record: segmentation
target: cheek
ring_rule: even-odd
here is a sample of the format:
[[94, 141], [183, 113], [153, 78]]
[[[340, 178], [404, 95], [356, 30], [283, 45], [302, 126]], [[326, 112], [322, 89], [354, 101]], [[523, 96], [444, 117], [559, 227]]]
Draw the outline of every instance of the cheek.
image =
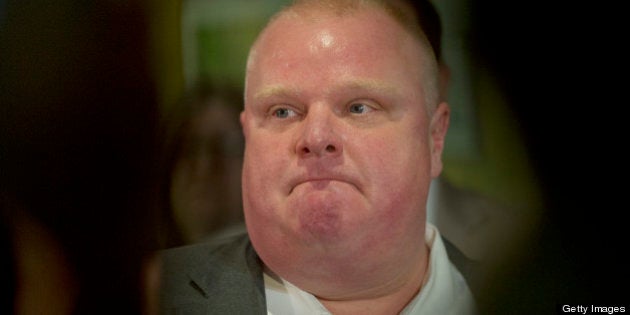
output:
[[372, 241], [386, 248], [393, 246], [399, 247], [402, 244], [414, 244], [413, 239], [421, 239], [426, 221], [426, 206], [428, 182], [424, 179], [429, 175], [422, 175], [412, 170], [402, 171], [398, 169], [400, 177], [388, 177], [389, 174], [383, 176], [385, 179], [380, 187], [376, 187], [378, 191], [373, 204], [376, 212], [370, 224], [373, 234], [380, 237]]
[[282, 181], [286, 176], [289, 165], [289, 155], [286, 149], [287, 144], [274, 140], [283, 137], [277, 137], [273, 135], [268, 135], [262, 134], [255, 137], [250, 137], [247, 143], [244, 158], [242, 178], [243, 198], [246, 215], [254, 209], [259, 213], [263, 213], [272, 211], [274, 205], [279, 201]]
[[358, 159], [362, 160], [360, 167], [369, 174], [369, 181], [373, 181], [375, 192], [385, 190], [396, 195], [406, 192], [410, 192], [414, 190], [421, 190], [424, 188], [419, 186], [430, 179], [430, 173], [431, 157], [427, 141], [419, 141], [419, 135], [408, 133], [398, 133], [400, 136], [395, 136], [376, 138], [376, 141], [363, 141], [358, 149], [364, 152], [358, 155]]
[[382, 137], [383, 141], [364, 142], [365, 155], [361, 155], [363, 159], [361, 168], [366, 174], [366, 179], [369, 183], [369, 187], [366, 192], [369, 198], [377, 209], [385, 209], [383, 215], [385, 220], [395, 220], [409, 211], [416, 213], [425, 207], [427, 192], [431, 180], [430, 171], [430, 156], [427, 143], [419, 140], [418, 135], [414, 135], [409, 132], [397, 132], [400, 136]]
[[289, 154], [287, 150], [287, 143], [285, 143], [280, 135], [270, 134], [263, 131], [257, 131], [255, 136], [250, 136], [246, 145], [244, 165], [244, 171], [248, 180], [259, 181], [270, 181], [274, 180], [285, 171], [288, 166]]

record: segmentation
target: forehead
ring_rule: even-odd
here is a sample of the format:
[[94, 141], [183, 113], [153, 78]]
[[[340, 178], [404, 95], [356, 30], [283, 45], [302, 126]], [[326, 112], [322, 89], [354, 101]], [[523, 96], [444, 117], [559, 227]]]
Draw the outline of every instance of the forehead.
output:
[[[368, 73], [376, 61], [395, 67], [403, 68], [408, 72], [410, 67], [417, 73], [425, 56], [421, 42], [407, 31], [389, 15], [380, 9], [372, 8], [363, 8], [341, 15], [336, 12], [318, 11], [305, 13], [287, 12], [283, 13], [268, 25], [259, 38], [253, 48], [248, 63], [248, 78], [254, 72], [260, 72], [261, 68], [272, 71], [281, 69], [294, 71], [306, 64], [310, 66], [316, 65], [316, 70], [325, 69], [336, 69], [342, 72], [353, 66], [353, 70], [364, 69]], [[339, 73], [336, 75], [344, 75], [347, 73]]]
[[255, 51], [265, 50], [266, 55], [271, 51], [276, 53], [286, 49], [297, 48], [290, 44], [308, 42], [308, 49], [313, 50], [329, 48], [341, 49], [350, 44], [368, 46], [380, 46], [382, 50], [386, 48], [399, 48], [405, 41], [420, 45], [420, 41], [409, 33], [403, 26], [381, 8], [371, 7], [365, 7], [344, 12], [332, 11], [320, 9], [293, 11], [285, 11], [278, 16], [267, 26], [254, 46]]

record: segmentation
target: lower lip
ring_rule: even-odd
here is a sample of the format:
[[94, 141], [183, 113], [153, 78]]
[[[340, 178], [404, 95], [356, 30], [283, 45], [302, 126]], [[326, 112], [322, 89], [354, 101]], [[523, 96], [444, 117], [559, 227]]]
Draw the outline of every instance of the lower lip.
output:
[[292, 193], [295, 188], [307, 184], [314, 189], [319, 190], [321, 190], [327, 188], [330, 184], [335, 183], [339, 183], [349, 185], [353, 187], [355, 187], [355, 186], [347, 182], [333, 179], [319, 179], [315, 180], [310, 180], [303, 182], [297, 184], [291, 191]]

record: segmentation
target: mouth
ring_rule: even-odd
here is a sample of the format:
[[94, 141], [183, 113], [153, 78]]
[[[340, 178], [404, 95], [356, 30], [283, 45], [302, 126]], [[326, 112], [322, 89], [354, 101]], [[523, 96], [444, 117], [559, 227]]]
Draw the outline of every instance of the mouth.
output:
[[353, 180], [347, 178], [339, 177], [316, 177], [310, 178], [304, 178], [297, 180], [292, 184], [290, 189], [289, 194], [293, 192], [295, 188], [300, 186], [306, 184], [312, 185], [315, 189], [323, 189], [330, 185], [330, 184], [334, 182], [341, 183], [349, 185], [355, 189], [360, 192], [360, 190]]

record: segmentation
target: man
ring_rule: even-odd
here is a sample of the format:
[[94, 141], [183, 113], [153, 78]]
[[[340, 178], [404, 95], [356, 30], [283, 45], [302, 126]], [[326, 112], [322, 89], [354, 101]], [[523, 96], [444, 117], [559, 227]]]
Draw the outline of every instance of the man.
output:
[[431, 179], [437, 177], [442, 169], [441, 156], [449, 119], [449, 106], [440, 100], [437, 63], [431, 47], [411, 10], [401, 2], [353, 1], [299, 1], [275, 17], [262, 32], [250, 51], [246, 75], [245, 106], [241, 118], [246, 144], [243, 172], [243, 203], [248, 236], [168, 251], [164, 255], [163, 301], [162, 308], [165, 312], [178, 311], [287, 314], [471, 314], [475, 311], [472, 296], [462, 275], [450, 262], [439, 232], [426, 222], [426, 202]]

